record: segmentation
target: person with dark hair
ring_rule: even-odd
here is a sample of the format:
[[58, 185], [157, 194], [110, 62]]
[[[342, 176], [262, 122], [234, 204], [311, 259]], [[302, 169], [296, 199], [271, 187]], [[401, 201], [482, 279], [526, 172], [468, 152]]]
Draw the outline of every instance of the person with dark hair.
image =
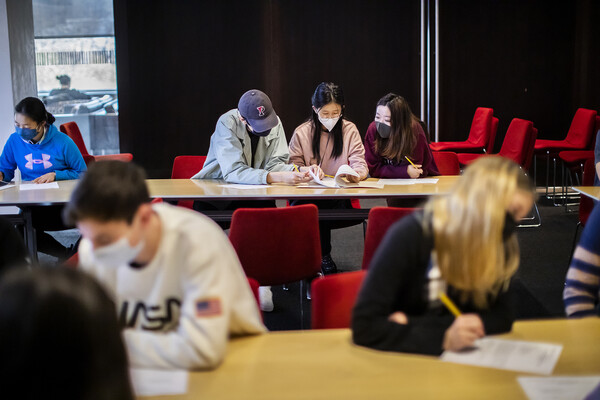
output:
[[0, 282], [0, 384], [4, 398], [25, 399], [58, 398], [68, 400], [129, 400], [134, 398], [129, 376], [128, 364], [118, 322], [114, 312], [114, 304], [98, 283], [88, 275], [76, 270], [62, 267], [48, 268], [39, 267], [32, 270], [14, 269], [8, 272]]
[[54, 89], [50, 91], [49, 95], [46, 99], [46, 103], [56, 102], [60, 101], [77, 100], [88, 100], [92, 97], [75, 89], [70, 89], [71, 83], [71, 79], [69, 75], [63, 74], [55, 77], [59, 82], [61, 86], [59, 89]]
[[[15, 169], [19, 169], [23, 180], [39, 184], [62, 180], [77, 179], [82, 172], [86, 170], [86, 165], [80, 152], [72, 139], [57, 129], [53, 124], [55, 120], [54, 116], [47, 111], [42, 101], [33, 97], [27, 97], [19, 102], [15, 108], [15, 131], [8, 139], [0, 156], [0, 180], [9, 181], [13, 180]], [[36, 230], [39, 251], [61, 258], [68, 257], [68, 250], [44, 231], [65, 230], [60, 217], [61, 206], [48, 206], [32, 208], [32, 221]]]
[[192, 179], [223, 179], [228, 182], [247, 184], [263, 184], [279, 182], [283, 183], [294, 184], [310, 181], [309, 166], [303, 167], [296, 173], [293, 164], [288, 164], [288, 157], [287, 142], [282, 124], [275, 112], [268, 96], [260, 90], [252, 89], [243, 94], [239, 101], [237, 109], [233, 109], [224, 114], [219, 118], [215, 131], [211, 137], [209, 150], [206, 161], [201, 171], [196, 174]]
[[[290, 142], [289, 150], [290, 154], [290, 161], [299, 166], [318, 165], [326, 175], [335, 176], [341, 165], [348, 165], [357, 173], [358, 177], [350, 175], [345, 176], [351, 182], [357, 182], [367, 178], [368, 170], [365, 160], [365, 151], [360, 134], [355, 124], [345, 119], [345, 102], [342, 88], [336, 84], [323, 82], [318, 85], [312, 97], [312, 108], [311, 117], [305, 122], [296, 128]], [[320, 226], [320, 235], [322, 255], [322, 269], [325, 274], [337, 272], [337, 267], [331, 257], [331, 229], [349, 225], [336, 221], [321, 221]], [[307, 202], [315, 204], [322, 209], [352, 208], [350, 200], [318, 200]], [[304, 204], [308, 201], [292, 201], [291, 205]]]
[[167, 204], [151, 204], [143, 170], [132, 163], [108, 161], [93, 164], [74, 190], [64, 213], [66, 222], [77, 225], [83, 236], [79, 248], [80, 267], [99, 279], [114, 297], [121, 323], [125, 327], [124, 336], [132, 366], [143, 367], [195, 369], [214, 368], [223, 360], [229, 335], [257, 334], [265, 331], [257, 305], [235, 252], [224, 232], [210, 219], [196, 212]]
[[21, 236], [10, 221], [0, 216], [0, 238], [3, 238], [0, 242], [0, 273], [1, 273], [11, 267], [19, 267], [28, 265], [30, 259], [28, 251]]
[[[365, 152], [370, 175], [379, 178], [415, 178], [439, 175], [429, 144], [420, 120], [413, 114], [406, 100], [402, 97], [393, 93], [389, 93], [378, 101], [376, 111], [375, 120], [369, 125], [365, 138]], [[406, 159], [408, 158], [415, 166]]]

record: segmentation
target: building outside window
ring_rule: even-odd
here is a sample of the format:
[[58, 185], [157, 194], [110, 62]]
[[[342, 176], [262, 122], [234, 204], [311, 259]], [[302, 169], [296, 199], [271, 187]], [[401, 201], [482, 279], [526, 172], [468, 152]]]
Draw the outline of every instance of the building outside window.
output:
[[45, 103], [48, 110], [57, 118], [56, 125], [71, 121], [78, 124], [88, 151], [91, 155], [119, 153], [118, 118], [118, 94], [117, 90], [113, 6], [112, 0], [33, 0], [36, 68], [38, 95]]

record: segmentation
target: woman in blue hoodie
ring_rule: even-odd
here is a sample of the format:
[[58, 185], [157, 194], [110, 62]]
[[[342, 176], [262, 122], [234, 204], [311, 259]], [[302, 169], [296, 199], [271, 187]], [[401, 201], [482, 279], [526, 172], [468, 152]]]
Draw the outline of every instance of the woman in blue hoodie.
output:
[[[33, 97], [27, 97], [19, 102], [15, 108], [15, 132], [8, 139], [0, 157], [0, 180], [7, 181], [13, 180], [15, 169], [19, 168], [23, 180], [35, 183], [46, 183], [60, 180], [77, 179], [86, 168], [83, 158], [74, 142], [65, 134], [61, 132], [53, 125], [55, 118], [47, 112], [42, 101]], [[32, 208], [32, 221], [37, 233], [38, 249], [42, 252], [61, 258], [67, 257], [66, 248], [43, 231], [65, 229], [61, 219], [61, 212], [62, 206], [49, 206]]]

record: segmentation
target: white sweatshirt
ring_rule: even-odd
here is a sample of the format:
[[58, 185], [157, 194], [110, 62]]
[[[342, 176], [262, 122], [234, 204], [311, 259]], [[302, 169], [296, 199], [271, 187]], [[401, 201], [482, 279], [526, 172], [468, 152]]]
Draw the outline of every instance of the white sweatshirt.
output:
[[152, 261], [141, 269], [135, 269], [127, 265], [95, 265], [90, 241], [82, 239], [79, 248], [80, 267], [101, 281], [114, 298], [121, 324], [125, 327], [124, 336], [131, 366], [140, 367], [192, 369], [215, 368], [224, 358], [229, 335], [253, 334], [265, 332], [257, 305], [236, 254], [224, 232], [213, 221], [197, 212], [165, 204], [157, 204], [152, 207], [160, 218], [162, 225], [161, 240], [156, 254]]

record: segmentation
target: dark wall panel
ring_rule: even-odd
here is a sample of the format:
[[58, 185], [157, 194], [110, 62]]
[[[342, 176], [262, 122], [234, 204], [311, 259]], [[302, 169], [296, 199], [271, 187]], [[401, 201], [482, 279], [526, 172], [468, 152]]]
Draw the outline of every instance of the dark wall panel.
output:
[[592, 68], [593, 62], [597, 62], [599, 53], [597, 20], [600, 16], [598, 2], [585, 1], [569, 2], [524, 1], [520, 0], [486, 1], [469, 0], [440, 3], [440, 140], [462, 140], [466, 138], [474, 110], [479, 106], [492, 107], [500, 122], [496, 144], [498, 150], [511, 120], [516, 117], [532, 120], [539, 131], [539, 137], [549, 139], [561, 139], [565, 136], [574, 113], [578, 107], [600, 109], [600, 97], [597, 90], [593, 92], [588, 86], [598, 82], [597, 68]]
[[136, 161], [146, 168], [151, 177], [168, 177], [173, 158], [181, 154], [206, 154], [215, 123], [222, 113], [236, 106], [240, 96], [246, 89], [257, 88], [267, 92], [282, 120], [289, 140], [295, 127], [310, 114], [310, 96], [319, 82], [330, 80], [342, 85], [345, 91], [348, 115], [359, 127], [362, 134], [373, 117], [376, 100], [389, 91], [400, 93], [409, 100], [415, 113], [419, 114], [419, 56], [420, 2], [415, 0], [398, 2], [394, 0], [308, 1], [158, 1], [114, 0], [119, 99], [121, 151], [133, 153]]

